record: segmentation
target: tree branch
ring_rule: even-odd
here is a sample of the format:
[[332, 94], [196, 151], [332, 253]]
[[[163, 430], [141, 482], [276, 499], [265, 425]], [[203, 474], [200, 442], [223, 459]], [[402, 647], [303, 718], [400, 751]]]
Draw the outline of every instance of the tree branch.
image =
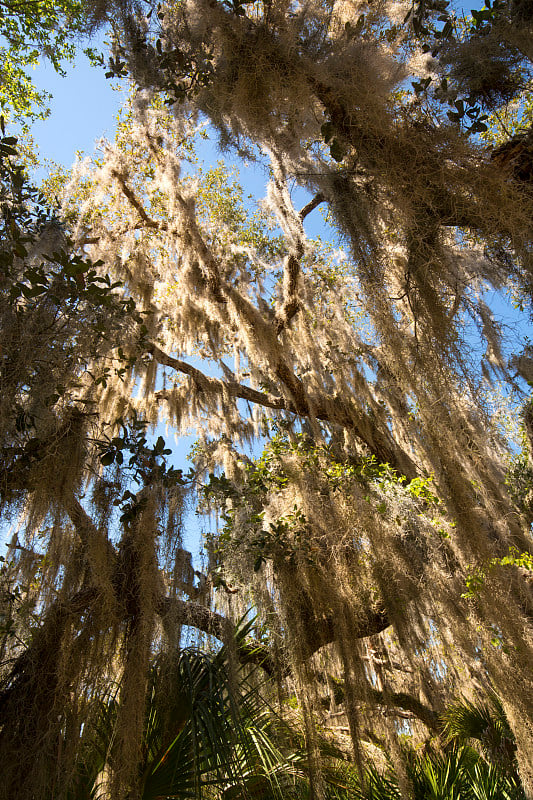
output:
[[[221, 396], [226, 393], [231, 397], [244, 400], [277, 410], [283, 410], [305, 417], [312, 417], [351, 429], [376, 457], [380, 463], [388, 463], [396, 470], [410, 479], [417, 475], [417, 469], [410, 457], [396, 444], [388, 430], [380, 430], [367, 414], [344, 403], [337, 397], [332, 403], [329, 399], [309, 399], [304, 385], [287, 363], [282, 349], [277, 339], [277, 332], [248, 299], [221, 278], [216, 261], [205, 242], [189, 203], [180, 195], [179, 201], [185, 223], [183, 236], [187, 237], [189, 246], [195, 250], [206, 274], [208, 288], [214, 300], [221, 303], [231, 300], [237, 312], [265, 351], [271, 353], [270, 360], [272, 369], [277, 379], [287, 391], [288, 398], [278, 397], [260, 392], [237, 383], [211, 378], [187, 363], [166, 354], [153, 343], [149, 349], [158, 362], [191, 376], [200, 390]], [[293, 254], [287, 260], [287, 278], [286, 301], [282, 309], [283, 325], [294, 316], [298, 307], [296, 293], [299, 270], [299, 260]], [[322, 202], [323, 196], [319, 193], [303, 208], [299, 215], [302, 219]], [[165, 393], [159, 393], [160, 398], [165, 397]]]
[[[309, 401], [303, 382], [295, 376], [280, 356], [276, 369], [276, 376], [289, 392], [291, 399], [264, 393], [238, 383], [209, 377], [188, 363], [167, 354], [152, 342], [148, 350], [159, 363], [172, 368], [191, 377], [201, 391], [221, 396], [226, 395], [238, 399], [243, 399], [267, 408], [289, 412], [304, 417], [311, 417], [350, 429], [368, 448], [376, 457], [380, 463], [387, 463], [410, 480], [418, 475], [417, 467], [409, 456], [398, 446], [389, 432], [380, 430], [367, 414], [348, 406], [338, 398], [328, 402], [320, 401]], [[158, 398], [168, 400], [168, 392], [158, 392]]]
[[216, 302], [224, 304], [227, 301], [223, 289], [227, 288], [221, 278], [217, 263], [205, 242], [198, 226], [195, 215], [191, 206], [180, 193], [176, 193], [176, 198], [179, 204], [183, 218], [185, 223], [182, 227], [182, 233], [186, 246], [192, 247], [195, 251], [203, 268], [209, 290]]
[[286, 257], [284, 263], [283, 290], [283, 302], [275, 317], [275, 327], [277, 337], [287, 327], [292, 319], [298, 311], [300, 306], [297, 296], [297, 292], [300, 272], [300, 259], [304, 251], [303, 244], [299, 243], [295, 254], [291, 254]]
[[[97, 586], [102, 576], [101, 571], [102, 565], [94, 562], [93, 554], [99, 554], [99, 558], [102, 558], [112, 571], [118, 557], [115, 550], [107, 535], [97, 528], [74, 494], [63, 500], [64, 508], [76, 530], [82, 544], [85, 557], [93, 575], [93, 580]], [[103, 549], [99, 548], [98, 544], [103, 545]]]
[[316, 208], [323, 202], [326, 200], [325, 196], [322, 192], [318, 192], [301, 210], [299, 216], [302, 221]]
[[[213, 636], [222, 642], [227, 644], [234, 636], [236, 626], [227, 618], [198, 603], [183, 600], [179, 598], [162, 596], [156, 612], [162, 617], [169, 615], [181, 623]], [[236, 651], [240, 664], [254, 664], [262, 667], [268, 675], [272, 676], [280, 671], [280, 666], [276, 664], [269, 649], [259, 642], [248, 639], [236, 643]]]
[[[391, 135], [384, 130], [377, 132], [356, 122], [352, 113], [339, 98], [337, 90], [313, 76], [308, 76], [309, 86], [326, 110], [337, 131], [356, 151], [360, 163], [364, 166], [366, 152], [372, 154], [368, 162], [369, 174], [373, 172], [379, 154], [383, 164], [382, 171], [386, 174], [387, 162], [396, 168], [398, 164], [410, 165], [405, 170], [406, 186], [409, 180], [409, 170], [425, 170], [425, 196], [430, 198], [426, 203], [431, 212], [428, 218], [439, 226], [464, 228], [486, 233], [488, 220], [486, 197], [486, 183], [483, 179], [483, 173], [488, 180], [497, 168], [497, 164], [479, 163], [473, 165], [479, 177], [477, 187], [472, 185], [466, 193], [462, 184], [459, 190], [455, 189], [456, 173], [450, 172], [449, 187], [443, 179], [443, 170], [447, 162], [442, 149], [435, 149], [433, 156], [430, 147], [425, 148], [414, 137], [411, 142], [409, 136], [398, 137], [395, 128]], [[498, 231], [516, 240], [516, 226], [512, 215], [498, 216]], [[468, 165], [464, 162], [454, 164], [454, 168]], [[522, 193], [522, 200], [530, 200], [526, 193]], [[428, 135], [432, 137], [436, 131], [429, 131]]]
[[[411, 695], [406, 692], [395, 692], [376, 689], [366, 679], [365, 693], [369, 695], [375, 704], [394, 709], [401, 709], [408, 712], [422, 722], [429, 729], [436, 734], [442, 733], [443, 726], [439, 714]], [[339, 705], [345, 702], [344, 682], [334, 679], [332, 683], [334, 687], [334, 695], [335, 703]], [[321, 683], [326, 683], [326, 676], [316, 674], [315, 679]]]
[[428, 707], [414, 697], [404, 692], [390, 692], [376, 689], [372, 687], [368, 687], [373, 699], [376, 704], [382, 705], [394, 708], [400, 708], [411, 713], [432, 731], [439, 735], [442, 731], [442, 723], [441, 725], [439, 714]]
[[112, 175], [118, 182], [123, 193], [131, 204], [147, 227], [158, 230], [164, 230], [168, 228], [165, 225], [157, 222], [148, 215], [142, 204], [130, 187], [128, 185], [123, 175], [118, 170], [113, 170]]
[[194, 250], [202, 267], [206, 280], [207, 288], [213, 300], [223, 306], [229, 299], [233, 304], [234, 308], [252, 332], [256, 338], [264, 342], [271, 342], [273, 348], [275, 339], [270, 322], [267, 322], [253, 304], [235, 288], [222, 279], [216, 259], [210, 251], [203, 237], [190, 203], [178, 193], [177, 197], [183, 217], [182, 234], [186, 246]]
[[[303, 228], [302, 234], [296, 243], [294, 251], [285, 258], [283, 284], [283, 299], [282, 306], [276, 314], [275, 321], [276, 334], [279, 335], [289, 324], [298, 311], [300, 306], [298, 301], [297, 294], [300, 272], [300, 260], [304, 253]], [[298, 216], [298, 220], [301, 224], [306, 216], [314, 210], [325, 199], [323, 193], [318, 193], [312, 200], [303, 207]]]
[[57, 662], [62, 651], [61, 640], [68, 626], [83, 615], [100, 596], [96, 588], [88, 587], [80, 590], [68, 598], [57, 599], [48, 610], [41, 626], [33, 634], [30, 644], [15, 660], [9, 672], [1, 681], [0, 698], [0, 713], [6, 719], [11, 714], [18, 716], [39, 706], [37, 693], [44, 694], [46, 714], [50, 707], [58, 682], [59, 671], [57, 667]]
[[[181, 623], [195, 628], [214, 637], [223, 642], [227, 642], [234, 634], [234, 624], [225, 617], [200, 604], [175, 597], [161, 596], [157, 611], [162, 618], [170, 614]], [[299, 658], [303, 661], [309, 658], [322, 647], [335, 641], [335, 628], [333, 618], [325, 616], [319, 619], [307, 606], [294, 609], [301, 616], [303, 637], [299, 649]], [[250, 639], [237, 643], [237, 654], [241, 664], [252, 663], [260, 666], [270, 675], [288, 671], [288, 665], [276, 664], [268, 647], [259, 642]], [[384, 610], [369, 610], [365, 619], [361, 619], [353, 632], [354, 638], [358, 639], [372, 636], [386, 629], [390, 624], [387, 614]]]
[[[299, 633], [299, 656], [303, 662], [308, 659], [321, 648], [336, 641], [337, 631], [333, 615], [325, 615], [319, 619], [311, 608], [310, 604], [306, 602], [306, 598], [302, 596], [300, 604], [295, 603], [292, 613], [301, 617], [296, 623]], [[368, 609], [364, 618], [358, 619], [357, 624], [351, 631], [355, 639], [363, 639], [380, 633], [390, 626], [391, 622], [385, 609], [372, 610]]]
[[[226, 381], [208, 376], [204, 373], [186, 362], [168, 355], [155, 344], [150, 344], [149, 351], [157, 362], [190, 376], [202, 392], [222, 395], [226, 394], [237, 399], [243, 399], [272, 409], [294, 411], [284, 398], [264, 393], [233, 381]], [[157, 397], [166, 398], [166, 392], [159, 392]]]

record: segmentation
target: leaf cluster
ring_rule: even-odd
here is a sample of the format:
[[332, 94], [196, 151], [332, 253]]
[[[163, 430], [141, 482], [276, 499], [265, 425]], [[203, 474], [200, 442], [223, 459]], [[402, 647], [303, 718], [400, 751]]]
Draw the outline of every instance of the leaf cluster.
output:
[[48, 115], [47, 102], [50, 94], [37, 90], [28, 72], [37, 66], [41, 58], [45, 57], [59, 74], [64, 75], [63, 62], [73, 60], [76, 50], [75, 39], [86, 30], [86, 17], [84, 3], [77, 0], [30, 0], [24, 3], [17, 0], [3, 0], [0, 4], [0, 36], [5, 44], [0, 47], [0, 110], [6, 115], [31, 122]]

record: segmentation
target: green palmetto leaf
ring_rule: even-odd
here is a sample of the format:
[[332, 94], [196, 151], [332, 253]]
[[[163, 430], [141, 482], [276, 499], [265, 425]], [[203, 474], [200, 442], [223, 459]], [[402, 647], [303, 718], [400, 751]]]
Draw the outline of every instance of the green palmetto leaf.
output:
[[487, 764], [484, 760], [480, 759], [473, 769], [472, 774], [471, 792], [474, 800], [519, 800], [524, 798], [524, 794], [521, 786], [513, 780], [508, 779], [503, 772], [494, 764]]
[[501, 735], [512, 736], [511, 732], [500, 702], [496, 695], [490, 695], [488, 701], [473, 702], [463, 699], [449, 706], [443, 716], [446, 734], [449, 741], [455, 739], [459, 741], [465, 741], [472, 738], [482, 741], [489, 730], [493, 730]]
[[[263, 798], [287, 797], [301, 776], [304, 757], [297, 752], [283, 753], [275, 742], [283, 724], [261, 697], [257, 677], [240, 671], [230, 677], [226, 651], [213, 654], [187, 648], [172, 657], [161, 658], [152, 665], [148, 687], [141, 764], [142, 800], [198, 798], [207, 793], [236, 798]], [[113, 744], [119, 694], [117, 689], [101, 705], [96, 721], [84, 731], [77, 768], [68, 800], [97, 800], [105, 795], [108, 777], [106, 770]], [[251, 629], [245, 625], [243, 636]]]
[[481, 750], [489, 759], [495, 761], [508, 772], [515, 773], [514, 755], [516, 748], [513, 734], [498, 696], [491, 692], [486, 699], [474, 702], [464, 699], [450, 705], [442, 716], [444, 724], [444, 732], [448, 742], [464, 743], [473, 741], [479, 743]]
[[[225, 800], [300, 800], [309, 796], [308, 766], [302, 731], [297, 716], [288, 725], [267, 703], [258, 674], [243, 669], [231, 670], [227, 650], [223, 648], [217, 654], [188, 649], [161, 658], [152, 665], [147, 695], [141, 770], [141, 800], [186, 800], [190, 798], [215, 797]], [[408, 757], [408, 775], [413, 791], [413, 800], [524, 800], [524, 793], [518, 781], [495, 764], [488, 764], [470, 746], [461, 745], [442, 753]], [[361, 781], [356, 768], [327, 738], [320, 750], [325, 800], [400, 800], [401, 795], [397, 778], [391, 769], [384, 774], [368, 763]], [[102, 704], [96, 724], [84, 732], [77, 773], [67, 800], [98, 800], [106, 796], [106, 771], [115, 728], [119, 693], [117, 688]], [[470, 733], [481, 730], [473, 714], [469, 726], [463, 724], [461, 731]], [[460, 718], [457, 703], [448, 717], [457, 723]], [[246, 622], [241, 633], [249, 636], [252, 625]]]
[[448, 752], [443, 755], [434, 755], [420, 759], [416, 759], [411, 766], [410, 774], [415, 800], [458, 800], [469, 796], [469, 771], [473, 766], [477, 759], [475, 752], [465, 746]]

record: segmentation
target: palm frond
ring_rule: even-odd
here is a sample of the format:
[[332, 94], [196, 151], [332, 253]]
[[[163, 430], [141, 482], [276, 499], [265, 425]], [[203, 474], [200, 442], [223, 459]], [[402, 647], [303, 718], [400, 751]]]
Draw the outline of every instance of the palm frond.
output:
[[494, 761], [510, 774], [516, 775], [515, 755], [516, 747], [515, 739], [500, 700], [495, 693], [490, 692], [484, 700], [471, 701], [462, 699], [448, 706], [442, 717], [444, 725], [444, 734], [448, 743], [455, 742], [459, 744], [477, 742], [480, 749], [489, 760]]

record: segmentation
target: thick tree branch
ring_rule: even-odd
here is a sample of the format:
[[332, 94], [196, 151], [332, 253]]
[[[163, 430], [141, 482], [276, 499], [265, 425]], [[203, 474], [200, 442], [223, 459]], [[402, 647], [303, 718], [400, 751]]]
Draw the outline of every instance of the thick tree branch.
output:
[[218, 303], [225, 303], [226, 299], [224, 290], [226, 287], [221, 277], [217, 262], [205, 242], [198, 225], [191, 202], [186, 200], [180, 193], [175, 194], [183, 217], [182, 234], [186, 248], [193, 248], [197, 255], [204, 272], [209, 290], [214, 300]]
[[[97, 528], [73, 493], [63, 501], [64, 507], [81, 541], [85, 557], [93, 576], [93, 580], [97, 586], [102, 578], [101, 570], [103, 565], [112, 570], [116, 566], [117, 555], [115, 549], [105, 533]], [[102, 563], [97, 562], [102, 558]]]
[[289, 324], [298, 311], [300, 306], [297, 295], [300, 271], [300, 259], [304, 252], [303, 245], [299, 244], [294, 254], [290, 254], [285, 258], [283, 284], [283, 302], [280, 308], [276, 314], [275, 321], [276, 334], [279, 336], [281, 333]]
[[[321, 648], [334, 642], [337, 636], [337, 630], [334, 618], [331, 614], [317, 617], [307, 600], [302, 596], [301, 604], [295, 603], [291, 613], [300, 618], [295, 622], [299, 632], [299, 656], [303, 661], [309, 658]], [[391, 623], [387, 613], [384, 609], [368, 609], [364, 617], [358, 619], [356, 626], [351, 629], [354, 639], [361, 639], [378, 634], [385, 630]]]
[[[83, 616], [90, 615], [91, 611], [100, 600], [100, 594], [96, 586], [89, 586], [66, 598], [60, 598], [50, 607], [39, 630], [28, 647], [15, 661], [4, 681], [0, 697], [0, 708], [13, 707], [31, 696], [33, 684], [38, 685], [41, 677], [44, 653], [56, 653], [67, 624], [77, 625]], [[169, 616], [173, 621], [193, 627], [212, 636], [225, 643], [234, 639], [235, 627], [231, 620], [198, 603], [161, 595], [155, 610], [161, 618]], [[299, 614], [305, 634], [300, 645], [299, 658], [308, 659], [319, 649], [335, 640], [335, 627], [333, 618], [325, 616], [319, 619], [312, 611], [310, 605], [305, 603], [299, 608], [295, 608], [295, 613]], [[287, 671], [288, 667], [275, 661], [268, 647], [252, 639], [247, 639], [236, 643], [237, 655], [240, 663], [260, 665], [270, 676]], [[384, 630], [389, 624], [386, 612], [369, 610], [365, 618], [360, 620], [353, 632], [354, 638], [366, 638]], [[72, 501], [71, 506], [73, 522], [89, 531], [95, 527], [77, 501]], [[50, 669], [50, 681], [54, 674], [53, 658]], [[414, 706], [408, 709], [415, 713]]]
[[76, 530], [85, 549], [89, 547], [91, 540], [95, 541], [100, 538], [98, 530], [87, 513], [83, 508], [77, 498], [73, 494], [64, 500], [64, 507]]
[[61, 640], [68, 626], [76, 622], [100, 596], [96, 588], [88, 587], [80, 590], [70, 597], [56, 600], [48, 610], [41, 626], [33, 635], [30, 644], [15, 660], [9, 672], [2, 681], [0, 689], [0, 716], [24, 713], [28, 708], [37, 707], [39, 702], [36, 693], [44, 695], [46, 714], [51, 706], [58, 684], [59, 672], [56, 664], [61, 653]]
[[[233, 623], [225, 617], [200, 604], [178, 598], [161, 597], [157, 611], [161, 617], [169, 615], [183, 623], [213, 636], [223, 642], [227, 642], [233, 635], [234, 631]], [[302, 639], [299, 643], [299, 658], [305, 661], [322, 647], [335, 641], [336, 632], [333, 618], [328, 616], [318, 617], [304, 604], [300, 607], [296, 604], [294, 610], [301, 618]], [[253, 663], [262, 667], [270, 676], [280, 671], [280, 665], [274, 662], [270, 650], [259, 642], [249, 639], [237, 644], [237, 652], [240, 663]], [[391, 624], [384, 609], [376, 611], [369, 609], [365, 617], [359, 620], [357, 626], [353, 631], [354, 638], [358, 639], [372, 636], [385, 630]], [[289, 668], [282, 664], [281, 669], [284, 673]]]
[[235, 288], [222, 279], [217, 261], [205, 241], [196, 219], [193, 206], [179, 193], [177, 197], [182, 216], [182, 228], [181, 235], [186, 246], [194, 251], [205, 275], [207, 289], [212, 299], [219, 305], [223, 305], [230, 301], [243, 321], [253, 333], [256, 338], [266, 342], [271, 342], [271, 347], [274, 347], [275, 336], [269, 320], [268, 323], [251, 302]]
[[[438, 735], [442, 732], [443, 727], [440, 716], [437, 712], [425, 705], [416, 698], [406, 692], [396, 692], [376, 689], [367, 680], [364, 692], [369, 695], [375, 704], [405, 711], [419, 719], [429, 730]], [[333, 679], [335, 704], [341, 705], [345, 700], [344, 682]], [[325, 683], [327, 678], [322, 674], [318, 674], [314, 677], [318, 682]]]
[[318, 192], [301, 210], [299, 216], [302, 221], [316, 208], [323, 202], [326, 200], [325, 196], [322, 192]]
[[[213, 636], [222, 642], [227, 644], [232, 641], [235, 633], [235, 626], [229, 619], [198, 603], [183, 600], [176, 597], [161, 597], [157, 608], [158, 614], [162, 617], [170, 615], [172, 619]], [[275, 663], [270, 650], [259, 642], [248, 639], [243, 641], [236, 642], [236, 654], [241, 664], [254, 664], [262, 667], [268, 675], [272, 676], [280, 671], [280, 666]]]
[[[303, 383], [287, 366], [284, 360], [280, 358], [276, 370], [276, 376], [289, 392], [291, 399], [264, 393], [238, 383], [210, 377], [186, 362], [168, 355], [155, 344], [151, 344], [149, 350], [158, 363], [172, 368], [191, 377], [201, 391], [221, 396], [226, 395], [238, 399], [243, 399], [267, 408], [286, 411], [304, 417], [311, 417], [350, 429], [368, 448], [376, 457], [380, 463], [387, 463], [410, 480], [417, 476], [418, 471], [413, 461], [396, 443], [389, 432], [380, 430], [367, 414], [348, 406], [338, 398], [326, 402], [322, 400], [310, 402]], [[168, 399], [167, 392], [159, 392], [157, 396], [161, 399]]]
[[[167, 354], [154, 344], [151, 344], [149, 350], [157, 362], [190, 376], [194, 381], [200, 391], [221, 395], [226, 394], [237, 399], [243, 399], [269, 408], [281, 410], [293, 410], [284, 398], [264, 393], [236, 382], [223, 380], [210, 377], [190, 364]], [[157, 397], [166, 398], [166, 392], [159, 392]]]
[[[455, 164], [450, 170], [448, 183], [443, 178], [443, 170], [447, 162], [442, 151], [434, 146], [425, 147], [417, 136], [410, 141], [409, 136], [398, 137], [396, 128], [389, 135], [385, 129], [377, 132], [356, 122], [352, 113], [339, 98], [338, 91], [315, 77], [309, 76], [308, 81], [310, 87], [327, 112], [338, 133], [353, 147], [362, 166], [368, 161], [369, 175], [374, 171], [374, 166], [379, 160], [382, 164], [381, 171], [386, 174], [388, 163], [393, 171], [400, 163], [407, 166], [405, 177], [408, 186], [409, 171], [423, 171], [425, 178], [425, 194], [431, 198], [427, 203], [428, 221], [439, 226], [464, 228], [479, 232], [486, 232], [488, 219], [486, 198], [483, 193], [486, 189], [486, 182], [490, 180], [498, 166], [487, 162]], [[463, 182], [457, 191], [457, 167], [473, 166], [477, 174], [477, 187], [472, 185], [467, 193]], [[515, 239], [516, 235], [515, 219], [511, 216], [498, 216], [497, 224], [500, 232]], [[428, 132], [428, 137], [435, 136], [436, 130]], [[524, 192], [521, 200], [526, 200], [527, 196]]]

